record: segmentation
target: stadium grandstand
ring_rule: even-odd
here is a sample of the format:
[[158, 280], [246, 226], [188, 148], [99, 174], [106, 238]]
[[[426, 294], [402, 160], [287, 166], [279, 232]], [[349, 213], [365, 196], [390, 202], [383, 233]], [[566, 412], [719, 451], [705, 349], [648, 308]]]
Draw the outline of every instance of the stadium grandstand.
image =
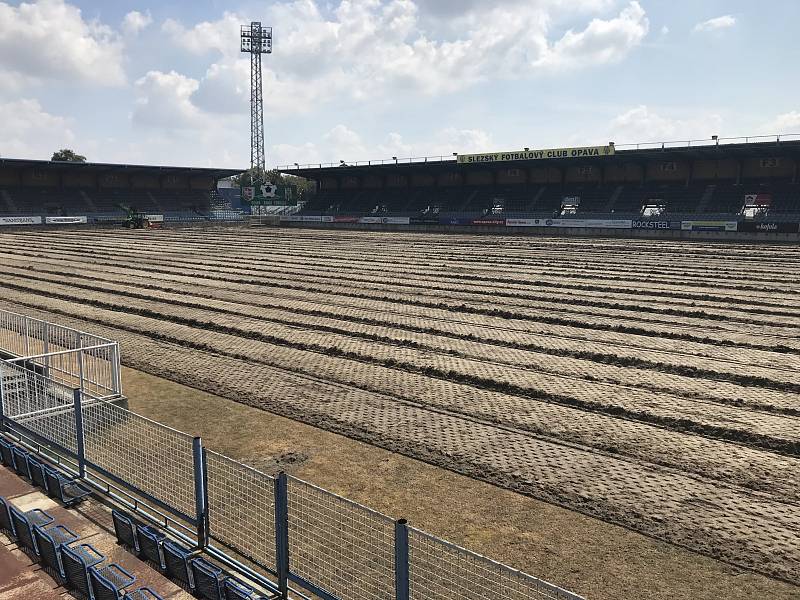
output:
[[227, 203], [217, 193], [218, 180], [242, 173], [243, 169], [224, 169], [68, 162], [10, 159], [2, 158], [0, 162], [0, 216], [63, 217], [88, 217], [90, 222], [117, 219], [131, 210], [162, 215], [167, 220], [194, 220], [208, 218], [214, 211]]
[[413, 222], [456, 223], [459, 219], [502, 218], [527, 218], [678, 219], [710, 218], [796, 222], [800, 219], [800, 186], [798, 182], [800, 140], [773, 136], [768, 141], [757, 137], [726, 144], [715, 138], [705, 142], [664, 143], [634, 147], [609, 145], [595, 148], [536, 150], [429, 158], [314, 165], [287, 165], [279, 170], [317, 181], [317, 195], [303, 207], [303, 214], [342, 217], [377, 215], [407, 217]]

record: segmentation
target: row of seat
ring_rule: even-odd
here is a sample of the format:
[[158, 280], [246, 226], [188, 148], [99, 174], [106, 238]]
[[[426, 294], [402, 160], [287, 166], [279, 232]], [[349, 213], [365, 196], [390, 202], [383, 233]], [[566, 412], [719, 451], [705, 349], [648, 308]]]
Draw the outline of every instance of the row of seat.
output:
[[260, 596], [251, 588], [186, 547], [168, 538], [161, 532], [148, 525], [142, 524], [129, 515], [121, 511], [113, 510], [112, 517], [118, 542], [142, 560], [147, 561], [167, 577], [179, 584], [197, 597], [206, 600], [267, 600]]
[[[124, 600], [162, 600], [160, 596], [147, 587], [126, 591], [137, 579], [117, 563], [103, 564], [107, 559], [90, 544], [71, 545], [80, 540], [79, 536], [64, 525], [55, 524], [52, 516], [39, 508], [24, 512], [0, 496], [0, 530], [5, 530], [25, 553], [43, 566], [60, 585], [67, 585], [88, 600], [119, 600], [124, 594]], [[44, 490], [52, 497], [57, 497], [68, 507], [88, 497], [89, 492], [51, 467], [43, 464], [24, 448], [0, 438], [0, 462], [5, 466]]]
[[0, 458], [3, 464], [44, 491], [48, 495], [57, 500], [67, 507], [74, 506], [89, 496], [91, 492], [73, 480], [66, 477], [58, 471], [42, 462], [23, 448], [0, 438]]

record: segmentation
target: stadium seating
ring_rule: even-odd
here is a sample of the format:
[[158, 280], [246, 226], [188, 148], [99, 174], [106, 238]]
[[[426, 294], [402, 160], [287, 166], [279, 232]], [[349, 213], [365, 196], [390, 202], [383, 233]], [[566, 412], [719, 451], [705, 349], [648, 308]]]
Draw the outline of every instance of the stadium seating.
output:
[[208, 191], [198, 190], [140, 190], [118, 189], [9, 187], [1, 187], [0, 192], [0, 215], [23, 215], [66, 216], [122, 213], [125, 207], [131, 207], [141, 212], [159, 214], [171, 212], [180, 213], [208, 214], [212, 200]]
[[65, 506], [69, 507], [79, 503], [89, 496], [91, 492], [79, 484], [65, 477], [61, 473], [50, 467], [44, 465], [43, 470], [45, 475], [46, 483], [45, 489], [50, 496], [58, 500]]

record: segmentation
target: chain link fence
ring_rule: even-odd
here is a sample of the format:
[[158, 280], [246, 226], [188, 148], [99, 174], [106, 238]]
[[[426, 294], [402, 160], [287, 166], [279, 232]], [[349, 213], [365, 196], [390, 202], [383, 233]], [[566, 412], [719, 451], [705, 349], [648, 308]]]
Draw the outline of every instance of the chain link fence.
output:
[[358, 598], [368, 600], [385, 600], [395, 598], [394, 560], [394, 520], [381, 514], [298, 479], [288, 477], [288, 515], [289, 567], [290, 573], [339, 598]]
[[196, 505], [194, 475], [193, 437], [131, 412], [109, 402], [97, 402], [82, 406], [85, 456], [88, 465], [99, 469], [102, 475], [109, 475], [130, 485], [165, 505], [174, 509], [189, 518], [195, 514]]
[[213, 451], [206, 451], [207, 485], [209, 534], [212, 538], [257, 564], [274, 571], [276, 563], [276, 555], [274, 478]]
[[408, 528], [409, 576], [409, 599], [414, 600], [493, 600], [500, 598], [507, 600], [576, 600], [578, 596], [557, 587], [413, 528]]

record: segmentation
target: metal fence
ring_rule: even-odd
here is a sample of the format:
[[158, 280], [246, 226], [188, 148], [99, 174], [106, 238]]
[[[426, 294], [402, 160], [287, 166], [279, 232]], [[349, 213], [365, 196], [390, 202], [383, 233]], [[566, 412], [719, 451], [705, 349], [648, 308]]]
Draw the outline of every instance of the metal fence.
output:
[[146, 519], [159, 523], [174, 535], [284, 598], [320, 598], [324, 600], [495, 600], [581, 600], [576, 595], [408, 526], [404, 520], [396, 520], [282, 472], [276, 478], [202, 447], [201, 440], [131, 412], [118, 404], [121, 397], [98, 399], [49, 378], [45, 373], [0, 360], [0, 433], [25, 444], [104, 494], [109, 495]]
[[76, 387], [89, 396], [95, 398], [115, 397], [121, 394], [120, 360], [118, 343], [101, 337], [8, 311], [0, 310], [0, 351], [7, 355], [7, 361], [20, 364], [48, 376], [52, 380], [70, 387]]

